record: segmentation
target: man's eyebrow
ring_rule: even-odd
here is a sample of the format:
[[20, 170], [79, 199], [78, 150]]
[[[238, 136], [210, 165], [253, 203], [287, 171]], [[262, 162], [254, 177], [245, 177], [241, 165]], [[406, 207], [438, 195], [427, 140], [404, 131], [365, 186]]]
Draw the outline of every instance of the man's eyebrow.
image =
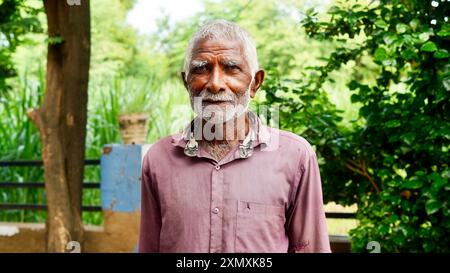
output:
[[222, 63], [223, 64], [229, 66], [236, 66], [240, 64], [240, 62], [235, 60], [230, 59], [226, 59], [221, 61]]
[[190, 66], [191, 64], [191, 68], [195, 68], [193, 69], [203, 67], [208, 64], [208, 62], [204, 60], [192, 60]]

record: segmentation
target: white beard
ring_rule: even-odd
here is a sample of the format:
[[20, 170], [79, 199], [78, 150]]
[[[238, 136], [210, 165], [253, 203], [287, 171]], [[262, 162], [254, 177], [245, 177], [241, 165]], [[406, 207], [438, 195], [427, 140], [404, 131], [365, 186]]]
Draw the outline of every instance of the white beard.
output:
[[[244, 93], [240, 94], [236, 94], [231, 91], [220, 92], [216, 94], [210, 92], [206, 90], [201, 91], [199, 95], [194, 97], [193, 92], [189, 90], [191, 105], [192, 108], [196, 114], [206, 121], [215, 124], [225, 123], [236, 117], [238, 117], [247, 112], [250, 100], [250, 89], [253, 82], [253, 78], [248, 87]], [[222, 105], [218, 105], [212, 104], [208, 105], [204, 105], [203, 100], [220, 101], [227, 101], [227, 103], [222, 103]]]

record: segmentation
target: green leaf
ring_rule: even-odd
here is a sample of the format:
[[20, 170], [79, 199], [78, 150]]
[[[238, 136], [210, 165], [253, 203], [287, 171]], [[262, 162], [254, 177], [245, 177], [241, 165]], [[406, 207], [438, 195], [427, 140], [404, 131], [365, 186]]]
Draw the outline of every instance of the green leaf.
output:
[[389, 225], [381, 225], [378, 230], [379, 230], [380, 234], [384, 235], [388, 233], [389, 231]]
[[422, 41], [420, 42], [425, 42], [429, 40], [430, 34], [429, 32], [424, 32], [420, 34], [419, 35], [419, 39]]
[[401, 34], [402, 33], [406, 32], [408, 28], [408, 26], [407, 25], [402, 23], [398, 23], [396, 26], [396, 29], [397, 33]]
[[406, 182], [402, 184], [402, 188], [411, 189], [418, 189], [422, 187], [423, 185], [423, 181], [417, 177], [415, 176], [413, 176]]
[[380, 61], [380, 62], [386, 59], [387, 57], [387, 53], [385, 49], [383, 48], [377, 48], [374, 55], [376, 61]]
[[361, 97], [357, 94], [352, 94], [351, 97], [351, 102], [354, 103], [361, 101]]
[[64, 42], [64, 39], [60, 36], [54, 36], [52, 37], [48, 37], [47, 40], [48, 44], [53, 45], [60, 44]]
[[441, 59], [449, 57], [450, 55], [446, 49], [441, 49], [437, 50], [434, 54], [433, 57], [437, 59]]
[[353, 80], [349, 82], [348, 86], [350, 90], [354, 90], [358, 89], [360, 85], [357, 81]]
[[390, 120], [386, 123], [386, 127], [391, 128], [398, 127], [402, 124], [401, 123], [399, 120], [395, 119], [394, 120]]
[[396, 64], [396, 63], [395, 59], [386, 59], [382, 61], [382, 64], [385, 66], [392, 66], [390, 65], [395, 66]]
[[441, 30], [437, 32], [437, 35], [440, 37], [446, 37], [450, 36], [450, 26], [447, 25], [449, 24], [444, 24]]
[[412, 48], [408, 48], [401, 52], [401, 55], [404, 59], [409, 60], [415, 59], [417, 57], [417, 53]]
[[398, 36], [391, 32], [386, 33], [383, 37], [383, 40], [386, 45], [389, 45], [396, 41]]
[[427, 42], [421, 46], [421, 51], [428, 52], [433, 52], [437, 50], [437, 47], [435, 43], [431, 41], [429, 41]]
[[332, 6], [328, 11], [329, 14], [337, 14], [342, 12], [342, 10], [336, 6]]
[[379, 19], [374, 22], [375, 26], [379, 27], [380, 28], [384, 29], [389, 25], [384, 21], [385, 20]]
[[442, 203], [438, 201], [435, 199], [431, 199], [426, 202], [425, 207], [427, 214], [430, 215], [435, 213], [442, 207]]
[[418, 19], [414, 19], [410, 21], [409, 25], [412, 29], [414, 32], [416, 29], [418, 25], [419, 27], [420, 21]]
[[423, 171], [416, 171], [414, 174], [417, 176], [422, 177], [426, 175], [427, 174]]
[[440, 189], [441, 188], [445, 185], [447, 184], [447, 180], [443, 179], [439, 173], [433, 172], [432, 174], [428, 175], [428, 177], [432, 182], [432, 187], [436, 189]]
[[442, 177], [446, 179], [450, 179], [450, 170], [448, 169], [445, 170], [441, 173]]
[[402, 136], [403, 141], [408, 145], [412, 145], [416, 137], [416, 134], [414, 132], [411, 132], [407, 133], [403, 135]]

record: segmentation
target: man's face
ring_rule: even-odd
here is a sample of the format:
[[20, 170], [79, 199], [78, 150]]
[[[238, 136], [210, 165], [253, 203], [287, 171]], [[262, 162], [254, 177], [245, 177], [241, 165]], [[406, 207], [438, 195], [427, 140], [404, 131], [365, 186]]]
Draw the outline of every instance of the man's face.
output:
[[[247, 109], [250, 98], [254, 96], [262, 81], [264, 73], [261, 71], [257, 71], [259, 76], [254, 79], [248, 63], [245, 57], [242, 43], [237, 41], [225, 40], [211, 40], [205, 39], [197, 42], [193, 50], [193, 55], [187, 80], [185, 84], [190, 94], [192, 108], [198, 108], [198, 105], [193, 105], [201, 102], [201, 107], [203, 118], [214, 123], [226, 122], [236, 115]], [[197, 98], [195, 102], [193, 98]]]

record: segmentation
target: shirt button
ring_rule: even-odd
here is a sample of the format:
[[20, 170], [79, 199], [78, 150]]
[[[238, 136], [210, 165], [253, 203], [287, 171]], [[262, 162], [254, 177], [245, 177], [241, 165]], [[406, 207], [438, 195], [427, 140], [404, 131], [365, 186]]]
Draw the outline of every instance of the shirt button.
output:
[[218, 214], [220, 210], [218, 207], [215, 208], [211, 211], [216, 214]]
[[215, 168], [216, 170], [220, 170], [220, 165], [216, 165]]

